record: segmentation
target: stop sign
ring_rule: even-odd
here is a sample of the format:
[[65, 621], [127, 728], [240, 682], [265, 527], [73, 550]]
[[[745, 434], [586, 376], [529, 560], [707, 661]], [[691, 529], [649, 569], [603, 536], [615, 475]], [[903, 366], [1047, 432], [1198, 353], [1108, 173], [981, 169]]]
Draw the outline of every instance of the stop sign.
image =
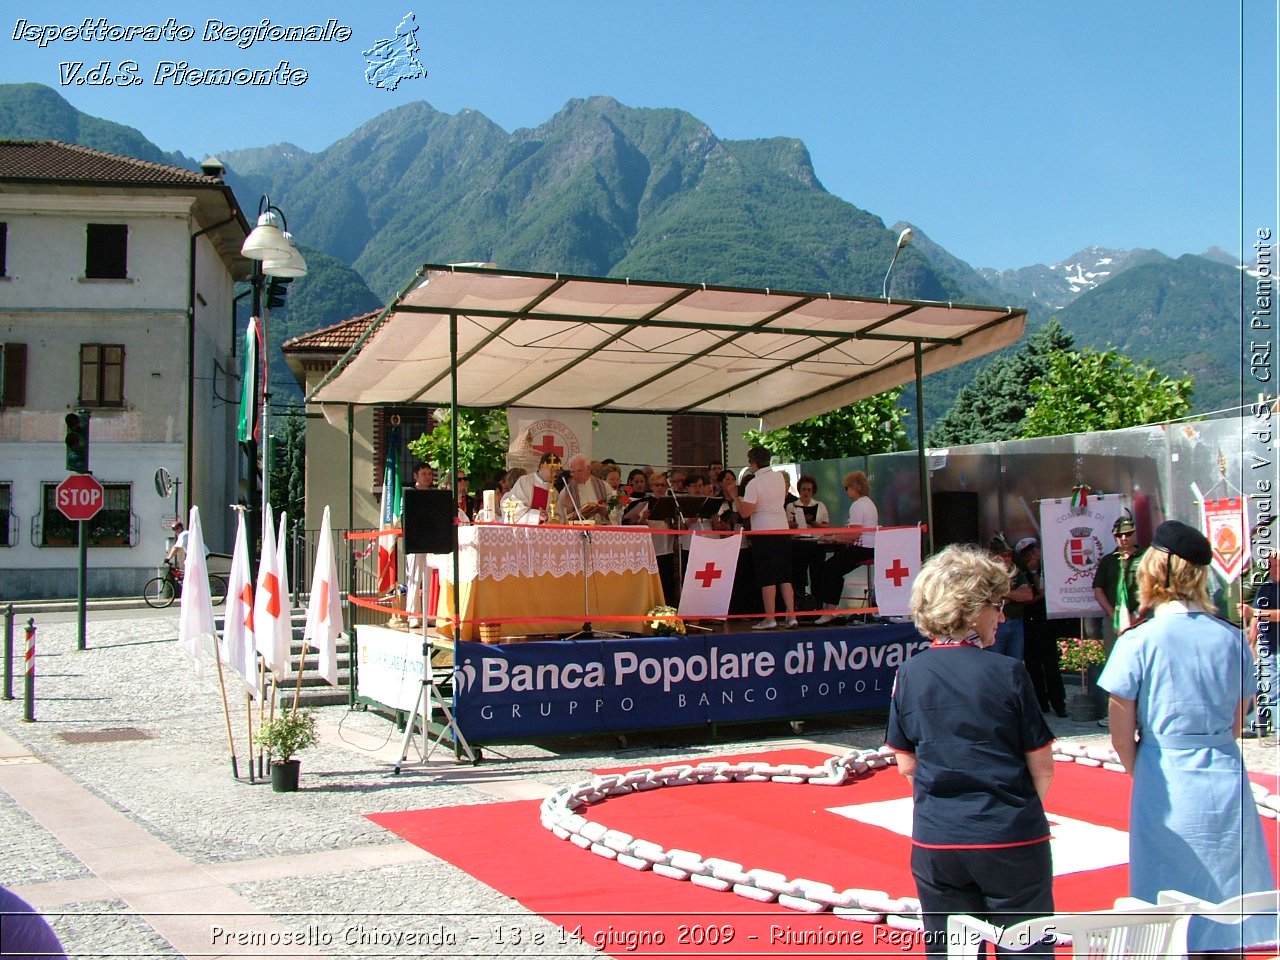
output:
[[68, 520], [77, 521], [92, 519], [102, 507], [104, 502], [104, 488], [96, 478], [87, 474], [73, 474], [59, 483], [55, 490], [57, 507]]

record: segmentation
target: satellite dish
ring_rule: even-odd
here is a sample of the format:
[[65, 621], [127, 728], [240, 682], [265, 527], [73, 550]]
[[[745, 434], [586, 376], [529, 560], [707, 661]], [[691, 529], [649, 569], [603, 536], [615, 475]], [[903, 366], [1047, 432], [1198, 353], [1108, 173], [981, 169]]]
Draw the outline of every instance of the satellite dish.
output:
[[154, 484], [157, 494], [162, 498], [168, 498], [173, 491], [173, 480], [166, 468], [161, 467], [156, 470], [154, 477]]

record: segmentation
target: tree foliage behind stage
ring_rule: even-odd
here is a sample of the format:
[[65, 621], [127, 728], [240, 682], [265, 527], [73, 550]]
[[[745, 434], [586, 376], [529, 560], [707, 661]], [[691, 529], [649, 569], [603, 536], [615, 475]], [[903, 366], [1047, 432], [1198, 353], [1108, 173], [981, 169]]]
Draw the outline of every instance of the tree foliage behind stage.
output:
[[[496, 409], [458, 408], [458, 465], [470, 478], [469, 488], [475, 494], [505, 469], [505, 458], [509, 443], [509, 433], [505, 410]], [[452, 438], [450, 408], [444, 407], [436, 411], [437, 426], [430, 432], [407, 442], [408, 449], [416, 457], [437, 467], [439, 486], [449, 488], [449, 465], [452, 461]]]
[[784, 462], [830, 459], [890, 452], [907, 449], [910, 445], [904, 423], [906, 412], [897, 402], [902, 389], [897, 388], [784, 428], [764, 432], [749, 430], [743, 435], [749, 446], [761, 445], [770, 450], [774, 457]]
[[1023, 429], [1023, 437], [1037, 437], [1118, 429], [1167, 421], [1183, 416], [1190, 411], [1194, 378], [1174, 379], [1115, 350], [1101, 351], [1087, 349], [1080, 351], [1056, 351], [1048, 356], [1045, 373], [1030, 384], [1033, 404], [1028, 410]]
[[1074, 341], [1054, 318], [1025, 340], [1016, 352], [1000, 355], [983, 366], [971, 384], [961, 389], [953, 405], [927, 435], [931, 446], [952, 446], [1013, 439], [1023, 436], [1023, 424], [1031, 402], [1030, 383], [1047, 371], [1048, 357], [1056, 351], [1069, 350]]

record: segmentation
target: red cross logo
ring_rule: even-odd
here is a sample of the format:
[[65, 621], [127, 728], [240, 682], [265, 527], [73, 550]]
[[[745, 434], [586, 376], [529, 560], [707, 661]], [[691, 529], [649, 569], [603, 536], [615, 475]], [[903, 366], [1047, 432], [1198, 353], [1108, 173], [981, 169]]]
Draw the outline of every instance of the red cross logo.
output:
[[245, 616], [244, 625], [249, 631], [253, 631], [253, 610], [254, 594], [252, 586], [246, 583], [240, 594], [240, 599], [244, 606], [245, 610]]
[[910, 572], [908, 568], [902, 564], [901, 558], [895, 558], [892, 565], [885, 571], [886, 578], [892, 580], [895, 587], [901, 587], [902, 583], [908, 576]]
[[265, 609], [270, 616], [278, 618], [281, 610], [279, 591], [279, 579], [274, 573], [267, 573], [263, 579], [264, 588], [268, 595], [268, 598]]
[[564, 448], [556, 444], [554, 435], [550, 434], [544, 434], [541, 443], [532, 447], [532, 449], [540, 454], [552, 453], [562, 458], [565, 452]]
[[723, 576], [723, 572], [714, 566], [713, 562], [708, 562], [702, 570], [694, 574], [694, 578], [700, 581], [703, 589], [709, 589], [716, 580]]
[[330, 583], [326, 580], [322, 580], [320, 587], [320, 609], [322, 613], [321, 623], [329, 623], [329, 611]]

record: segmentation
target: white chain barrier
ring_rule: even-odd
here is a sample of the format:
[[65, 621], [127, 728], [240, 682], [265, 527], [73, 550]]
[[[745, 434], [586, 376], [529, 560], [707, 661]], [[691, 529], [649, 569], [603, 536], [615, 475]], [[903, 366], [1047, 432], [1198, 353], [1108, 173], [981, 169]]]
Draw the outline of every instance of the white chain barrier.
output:
[[[887, 746], [874, 750], [855, 750], [827, 760], [820, 766], [755, 762], [704, 762], [594, 776], [582, 782], [559, 788], [540, 805], [541, 825], [562, 840], [627, 867], [721, 892], [731, 892], [755, 902], [772, 903], [810, 914], [829, 912], [844, 919], [917, 931], [924, 930], [917, 897], [893, 897], [887, 891], [856, 888], [837, 890], [829, 884], [802, 878], [789, 879], [783, 874], [681, 849], [665, 849], [659, 844], [608, 827], [583, 815], [588, 808], [610, 798], [667, 787], [736, 782], [768, 782], [838, 787], [866, 778], [897, 762], [893, 751]], [[1054, 742], [1054, 760], [1123, 773], [1118, 756], [1111, 748]], [[1274, 821], [1280, 814], [1280, 796], [1257, 784], [1250, 783], [1259, 814]]]

